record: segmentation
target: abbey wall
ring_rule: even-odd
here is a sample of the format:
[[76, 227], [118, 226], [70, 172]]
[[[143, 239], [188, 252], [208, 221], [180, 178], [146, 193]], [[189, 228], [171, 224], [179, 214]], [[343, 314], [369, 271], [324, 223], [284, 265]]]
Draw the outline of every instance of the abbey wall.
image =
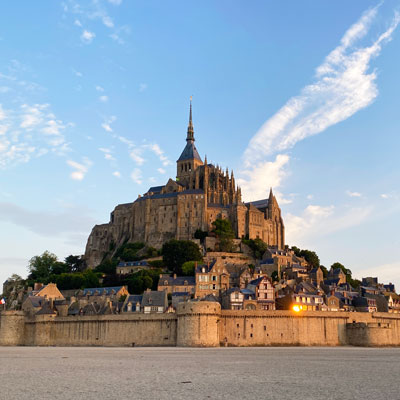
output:
[[385, 313], [329, 312], [308, 311], [297, 314], [291, 311], [262, 311], [250, 310], [242, 311], [222, 310], [217, 302], [184, 302], [178, 305], [177, 313], [144, 315], [131, 313], [118, 315], [61, 317], [47, 316], [36, 316], [32, 320], [19, 311], [8, 311], [0, 313], [0, 345], [57, 346], [172, 346], [195, 347], [237, 346], [336, 346], [343, 345], [366, 346], [400, 346], [400, 315]]

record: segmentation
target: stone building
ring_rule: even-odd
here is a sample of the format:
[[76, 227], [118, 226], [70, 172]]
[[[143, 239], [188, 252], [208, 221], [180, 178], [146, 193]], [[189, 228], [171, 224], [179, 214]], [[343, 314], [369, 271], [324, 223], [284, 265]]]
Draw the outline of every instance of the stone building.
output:
[[253, 239], [258, 237], [270, 245], [282, 250], [285, 246], [285, 230], [280, 208], [271, 188], [268, 198], [247, 203], [242, 202], [241, 189], [236, 184], [233, 172], [224, 171], [218, 166], [207, 162], [207, 157], [203, 161], [195, 145], [194, 129], [192, 119], [192, 107], [190, 103], [190, 114], [185, 147], [177, 161], [176, 179], [169, 179], [166, 185], [151, 187], [144, 195], [140, 196], [132, 203], [118, 205], [111, 214], [110, 223], [95, 226], [88, 239], [85, 255], [86, 263], [92, 268], [98, 265], [110, 248], [116, 248], [126, 242], [144, 242], [159, 249], [163, 243], [171, 239], [186, 240], [193, 240], [196, 230], [211, 231], [213, 222], [218, 218], [225, 218], [230, 220], [237, 238], [248, 236]]

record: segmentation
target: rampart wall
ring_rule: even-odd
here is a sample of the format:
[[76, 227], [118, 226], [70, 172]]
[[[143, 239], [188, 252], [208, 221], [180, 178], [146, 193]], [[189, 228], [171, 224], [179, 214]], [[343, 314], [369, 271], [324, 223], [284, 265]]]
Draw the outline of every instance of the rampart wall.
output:
[[291, 311], [271, 311], [251, 310], [235, 311], [221, 310], [219, 304], [214, 302], [189, 302], [178, 304], [177, 314], [152, 314], [148, 315], [131, 313], [127, 314], [96, 316], [77, 316], [71, 317], [37, 316], [30, 320], [23, 312], [8, 311], [0, 314], [0, 345], [59, 346], [173, 346], [198, 347], [233, 346], [335, 346], [344, 345], [367, 346], [400, 346], [400, 315], [383, 313], [312, 312], [308, 311], [297, 314]]

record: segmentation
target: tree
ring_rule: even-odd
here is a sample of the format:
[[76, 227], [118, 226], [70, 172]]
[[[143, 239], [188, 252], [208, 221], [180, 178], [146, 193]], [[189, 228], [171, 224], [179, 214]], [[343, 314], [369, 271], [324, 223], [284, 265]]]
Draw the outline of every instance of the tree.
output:
[[198, 229], [195, 231], [194, 238], [198, 239], [203, 243], [205, 238], [208, 236], [208, 232], [207, 231], [203, 231], [200, 229]]
[[188, 261], [182, 264], [182, 272], [184, 276], [195, 276], [195, 266], [196, 262], [194, 261]]
[[258, 238], [254, 239], [241, 239], [244, 244], [248, 245], [253, 252], [254, 257], [257, 259], [261, 259], [268, 248], [268, 246], [265, 242]]
[[64, 263], [68, 266], [69, 272], [80, 272], [84, 270], [86, 266], [85, 262], [82, 256], [78, 256], [70, 255], [64, 259]]
[[177, 240], [173, 239], [163, 244], [161, 253], [163, 257], [164, 264], [165, 263], [169, 269], [178, 275], [182, 275], [182, 265], [187, 261], [202, 261], [202, 255], [199, 246], [195, 243], [191, 241], [185, 240]]
[[230, 222], [228, 219], [216, 219], [212, 224], [214, 227], [212, 231], [216, 235], [219, 240], [219, 246], [221, 251], [232, 252], [234, 249], [233, 239], [235, 235]]
[[35, 256], [30, 259], [28, 267], [29, 272], [28, 278], [32, 280], [46, 282], [49, 277], [53, 271], [53, 267], [58, 263], [59, 263], [56, 255], [46, 250], [41, 256]]
[[291, 249], [293, 250], [296, 256], [304, 258], [312, 268], [318, 268], [320, 265], [320, 261], [318, 256], [314, 251], [308, 250], [300, 250], [298, 247], [294, 246]]
[[279, 280], [278, 272], [277, 271], [273, 271], [271, 275], [271, 278], [273, 282], [278, 282]]
[[327, 278], [328, 274], [328, 271], [326, 267], [322, 265], [320, 265], [321, 271], [322, 269], [324, 279]]
[[96, 272], [101, 272], [107, 274], [112, 275], [116, 273], [116, 267], [118, 264], [118, 260], [116, 259], [105, 259], [107, 260], [103, 260], [101, 264], [98, 265], [95, 269]]

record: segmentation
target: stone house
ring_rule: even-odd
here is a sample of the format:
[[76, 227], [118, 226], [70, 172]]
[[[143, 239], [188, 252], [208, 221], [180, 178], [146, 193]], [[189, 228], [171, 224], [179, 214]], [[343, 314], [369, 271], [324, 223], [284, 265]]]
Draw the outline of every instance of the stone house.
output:
[[338, 285], [346, 283], [346, 276], [342, 269], [340, 268], [335, 268], [337, 269], [331, 268], [328, 273], [328, 279], [335, 280], [337, 279], [338, 281]]
[[175, 274], [171, 275], [167, 274], [160, 274], [157, 291], [162, 291], [166, 290], [167, 293], [180, 292], [185, 292], [193, 294], [195, 293], [195, 289], [196, 283], [195, 277], [191, 276], [179, 276], [179, 277]]
[[258, 308], [264, 310], [275, 310], [275, 293], [273, 285], [270, 278], [264, 276], [250, 282], [246, 289], [253, 291], [258, 304]]
[[143, 294], [141, 306], [142, 312], [146, 314], [153, 313], [164, 313], [168, 306], [168, 300], [166, 291], [152, 291], [148, 288]]
[[142, 270], [150, 268], [150, 266], [147, 261], [143, 260], [141, 261], [137, 261], [121, 262], [117, 265], [116, 270], [116, 274], [121, 275], [130, 274], [138, 272]]
[[359, 296], [353, 298], [352, 303], [356, 312], [377, 312], [377, 307], [376, 300], [373, 298], [363, 297]]
[[229, 275], [229, 286], [232, 288], [238, 287], [238, 288], [242, 289], [246, 288], [248, 284], [253, 278], [250, 268], [246, 265], [237, 264], [233, 263], [230, 263], [225, 265], [227, 271]]
[[324, 278], [322, 269], [319, 266], [318, 268], [314, 268], [310, 270], [309, 274], [311, 282], [316, 285], [318, 286], [323, 282]]
[[77, 297], [78, 299], [82, 298], [86, 298], [87, 300], [92, 302], [98, 300], [96, 299], [104, 298], [108, 297], [113, 300], [118, 299], [122, 296], [128, 296], [129, 294], [127, 286], [118, 286], [116, 287], [92, 288], [87, 288], [82, 290], [77, 293]]
[[141, 295], [131, 295], [127, 296], [122, 307], [122, 312], [141, 312], [141, 305], [143, 296]]
[[32, 295], [39, 297], [43, 297], [46, 299], [51, 299], [55, 300], [58, 299], [62, 300], [66, 299], [64, 297], [57, 287], [58, 286], [54, 283], [50, 283], [46, 285], [41, 287], [37, 290], [32, 292]]
[[340, 299], [336, 296], [334, 294], [332, 294], [328, 296], [327, 295], [326, 304], [328, 308], [328, 311], [340, 311]]
[[195, 298], [202, 298], [208, 295], [213, 295], [219, 298], [223, 292], [229, 289], [229, 274], [224, 263], [219, 259], [217, 259], [211, 263], [200, 265], [198, 265], [195, 271], [196, 286], [195, 291]]
[[221, 304], [223, 309], [234, 310], [242, 310], [243, 308], [244, 301], [245, 297], [240, 288], [236, 287], [228, 289], [224, 294], [223, 292]]

